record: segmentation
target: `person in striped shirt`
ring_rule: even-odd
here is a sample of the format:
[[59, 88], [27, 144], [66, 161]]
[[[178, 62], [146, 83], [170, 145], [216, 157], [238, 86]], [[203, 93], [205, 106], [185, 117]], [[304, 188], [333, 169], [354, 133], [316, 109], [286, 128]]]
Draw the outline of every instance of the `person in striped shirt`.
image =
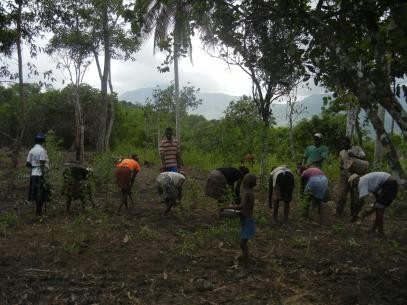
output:
[[159, 147], [159, 151], [161, 159], [162, 165], [161, 172], [178, 172], [181, 166], [180, 155], [180, 146], [178, 140], [173, 137], [173, 132], [171, 127], [167, 127], [165, 130], [165, 138], [161, 142]]

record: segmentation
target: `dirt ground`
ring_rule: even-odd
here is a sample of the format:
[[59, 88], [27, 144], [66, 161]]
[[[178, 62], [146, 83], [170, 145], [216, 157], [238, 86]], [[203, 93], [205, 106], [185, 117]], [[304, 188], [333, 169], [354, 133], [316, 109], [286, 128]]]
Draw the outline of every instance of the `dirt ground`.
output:
[[250, 274], [243, 276], [237, 258], [240, 254], [238, 235], [239, 221], [219, 219], [217, 202], [204, 197], [202, 192], [206, 174], [188, 168], [182, 205], [165, 218], [162, 214], [164, 207], [154, 188], [154, 178], [158, 172], [158, 166], [142, 166], [134, 193], [134, 203], [128, 211], [117, 212], [119, 202], [118, 193], [100, 189], [96, 196], [96, 209], [81, 210], [79, 203], [74, 203], [71, 214], [66, 214], [62, 196], [56, 194], [53, 202], [49, 204], [47, 216], [38, 219], [34, 215], [34, 206], [24, 204], [29, 179], [21, 175], [12, 190], [8, 185], [9, 172], [3, 167], [0, 172], [0, 304], [197, 304], [204, 305], [227, 304], [278, 304], [365, 305], [407, 304], [407, 221], [396, 205], [385, 214], [385, 238], [378, 238], [367, 233], [373, 219], [368, 219], [361, 225], [349, 224], [349, 216], [339, 220], [333, 216], [334, 207], [330, 203], [326, 208], [326, 224], [320, 226], [316, 221], [304, 221], [299, 217], [297, 204], [293, 202], [288, 226], [270, 224], [270, 214], [261, 194], [257, 193], [256, 208], [257, 231], [255, 240], [249, 244], [252, 257]]

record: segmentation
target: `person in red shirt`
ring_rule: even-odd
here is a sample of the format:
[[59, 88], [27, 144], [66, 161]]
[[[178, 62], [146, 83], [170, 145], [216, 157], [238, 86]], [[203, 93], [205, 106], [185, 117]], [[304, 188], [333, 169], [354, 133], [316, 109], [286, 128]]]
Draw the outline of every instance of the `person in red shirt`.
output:
[[131, 189], [134, 183], [135, 178], [140, 170], [140, 166], [138, 162], [139, 158], [137, 154], [133, 154], [131, 159], [124, 159], [116, 165], [115, 174], [118, 186], [121, 190], [121, 204], [119, 208], [119, 213], [124, 204], [127, 210], [128, 209], [127, 198], [130, 197], [131, 199]]

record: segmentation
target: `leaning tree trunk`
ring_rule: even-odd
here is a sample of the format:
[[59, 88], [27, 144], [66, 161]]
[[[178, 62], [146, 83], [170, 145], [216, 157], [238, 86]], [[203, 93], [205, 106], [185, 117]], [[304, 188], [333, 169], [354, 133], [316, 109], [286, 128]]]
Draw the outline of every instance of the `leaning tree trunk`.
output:
[[364, 107], [370, 121], [375, 129], [377, 138], [380, 140], [383, 146], [387, 151], [387, 155], [389, 162], [391, 169], [392, 167], [393, 174], [398, 181], [402, 178], [403, 179], [407, 178], [406, 177], [405, 173], [402, 168], [395, 148], [389, 136], [385, 131], [383, 121], [379, 117], [376, 109], [373, 108], [373, 104], [369, 107]]
[[[384, 149], [381, 141], [377, 135], [375, 143], [374, 159], [374, 163], [375, 167], [380, 167], [382, 163], [383, 159], [383, 149]], [[385, 112], [384, 108], [380, 106], [378, 106], [377, 114], [378, 118], [382, 121], [383, 125], [383, 129], [384, 128], [384, 124]]]

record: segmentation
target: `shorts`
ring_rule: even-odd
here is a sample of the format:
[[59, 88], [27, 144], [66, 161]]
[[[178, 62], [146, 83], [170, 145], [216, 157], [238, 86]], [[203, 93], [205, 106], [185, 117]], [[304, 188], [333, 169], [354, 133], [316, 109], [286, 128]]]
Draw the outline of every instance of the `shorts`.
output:
[[240, 222], [240, 239], [245, 240], [250, 240], [254, 239], [256, 228], [256, 224], [254, 219], [253, 218], [241, 217]]
[[214, 170], [209, 173], [205, 189], [205, 194], [210, 197], [219, 200], [226, 196], [227, 194], [227, 182], [223, 174], [218, 170]]
[[393, 178], [390, 177], [382, 184], [378, 192], [375, 193], [376, 198], [376, 202], [374, 207], [378, 209], [384, 209], [389, 206], [396, 197], [397, 195], [398, 189], [398, 185], [397, 181]]
[[294, 187], [294, 176], [291, 172], [285, 171], [287, 172], [281, 173], [277, 176], [275, 188], [274, 186], [273, 190], [272, 199], [274, 203], [274, 201], [278, 201], [291, 202], [292, 198], [292, 195]]
[[178, 168], [176, 167], [165, 167], [164, 170], [164, 172], [178, 172]]
[[125, 167], [117, 167], [115, 170], [115, 174], [117, 182], [118, 185], [120, 189], [125, 190], [129, 190], [130, 188], [131, 182], [132, 172], [129, 168]]
[[326, 176], [322, 175], [315, 175], [317, 176], [312, 176], [308, 181], [305, 188], [304, 193], [309, 192], [317, 199], [322, 200], [325, 198], [327, 192], [328, 186], [328, 180]]

